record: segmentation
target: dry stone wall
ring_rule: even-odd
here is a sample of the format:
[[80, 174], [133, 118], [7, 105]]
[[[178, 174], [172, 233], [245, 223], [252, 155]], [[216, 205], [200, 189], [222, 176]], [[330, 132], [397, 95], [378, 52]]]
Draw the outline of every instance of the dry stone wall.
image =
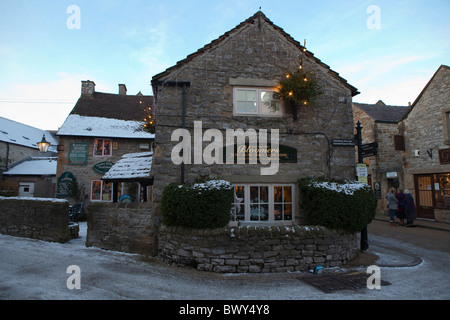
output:
[[161, 225], [159, 229], [159, 256], [167, 263], [182, 266], [193, 266], [199, 270], [223, 273], [257, 273], [301, 271], [310, 269], [318, 265], [329, 267], [337, 266], [356, 257], [358, 252], [356, 235], [327, 229], [323, 227], [299, 226], [250, 226], [228, 227], [217, 229], [194, 230], [187, 228]]

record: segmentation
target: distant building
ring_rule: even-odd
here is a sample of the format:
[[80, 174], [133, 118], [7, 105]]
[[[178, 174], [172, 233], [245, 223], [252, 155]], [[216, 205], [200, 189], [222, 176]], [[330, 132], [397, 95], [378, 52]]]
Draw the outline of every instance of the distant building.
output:
[[378, 211], [383, 212], [386, 207], [386, 201], [385, 197], [390, 187], [398, 188], [403, 180], [402, 173], [402, 156], [400, 151], [402, 139], [398, 131], [398, 123], [410, 108], [406, 106], [397, 106], [387, 105], [381, 100], [374, 104], [353, 103], [353, 114], [355, 125], [358, 121], [361, 123], [363, 144], [371, 144], [376, 143], [378, 146], [375, 154], [366, 157], [362, 160], [367, 164], [368, 180], [368, 184], [378, 191], [377, 194], [380, 200], [378, 203]]
[[437, 220], [450, 223], [450, 66], [441, 65], [415, 100], [410, 109], [404, 116], [399, 126], [399, 130], [405, 142], [402, 158], [404, 180], [403, 184], [405, 188], [409, 189], [415, 198], [417, 210], [417, 217]]
[[8, 171], [3, 172], [4, 179], [8, 181], [15, 182], [18, 188], [17, 193], [16, 194], [21, 197], [29, 197], [52, 198], [55, 196], [57, 161], [57, 157], [32, 157], [21, 161], [12, 165]]
[[[57, 149], [58, 141], [54, 135], [49, 131], [43, 130], [8, 119], [0, 116], [0, 173], [9, 169], [11, 164], [13, 164], [23, 160], [29, 157], [49, 157], [57, 155]], [[37, 143], [42, 140], [44, 135], [47, 141], [51, 143], [47, 153], [40, 153]]]
[[87, 210], [90, 202], [109, 202], [118, 201], [122, 195], [127, 195], [134, 201], [142, 201], [149, 198], [150, 188], [152, 181], [149, 173], [136, 179], [121, 177], [120, 182], [116, 179], [107, 181], [101, 178], [126, 154], [134, 153], [151, 152], [153, 148], [154, 135], [143, 130], [144, 119], [149, 109], [153, 107], [153, 96], [145, 96], [140, 93], [136, 95], [127, 95], [126, 85], [119, 85], [119, 94], [114, 94], [95, 92], [95, 83], [91, 81], [82, 81], [82, 88], [81, 95], [73, 109], [57, 133], [60, 140], [58, 158], [56, 196], [69, 199], [71, 203], [84, 202]]

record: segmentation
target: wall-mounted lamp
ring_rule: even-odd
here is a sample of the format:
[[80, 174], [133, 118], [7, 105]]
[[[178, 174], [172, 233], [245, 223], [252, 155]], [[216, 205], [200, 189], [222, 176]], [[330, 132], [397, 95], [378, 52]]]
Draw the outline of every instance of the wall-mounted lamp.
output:
[[46, 141], [45, 137], [45, 133], [41, 141], [37, 143], [39, 150], [42, 153], [46, 153], [50, 145], [50, 143]]

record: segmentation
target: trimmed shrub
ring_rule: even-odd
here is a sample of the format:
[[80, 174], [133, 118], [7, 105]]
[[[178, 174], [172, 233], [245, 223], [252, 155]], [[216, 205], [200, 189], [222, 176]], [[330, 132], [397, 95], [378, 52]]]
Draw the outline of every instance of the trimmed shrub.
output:
[[163, 191], [161, 209], [164, 223], [169, 226], [182, 226], [196, 229], [215, 228], [220, 228], [226, 226], [230, 220], [230, 213], [233, 196], [233, 187], [229, 182], [222, 180], [211, 180], [206, 182], [183, 185], [172, 183], [165, 187]]
[[300, 206], [304, 211], [307, 222], [316, 225], [321, 225], [333, 229], [340, 229], [351, 232], [359, 232], [372, 221], [376, 214], [377, 201], [371, 188], [367, 185], [359, 182], [349, 181], [334, 182], [319, 179], [305, 178], [298, 181], [299, 188], [301, 195]]

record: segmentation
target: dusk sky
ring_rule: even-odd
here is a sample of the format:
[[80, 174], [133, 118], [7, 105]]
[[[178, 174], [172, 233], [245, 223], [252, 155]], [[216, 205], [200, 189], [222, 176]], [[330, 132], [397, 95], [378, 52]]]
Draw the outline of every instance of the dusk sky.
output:
[[308, 50], [360, 91], [353, 101], [363, 103], [376, 103], [379, 99], [390, 105], [405, 105], [414, 100], [441, 64], [450, 65], [450, 0], [372, 1], [343, 0], [305, 1], [242, 0], [234, 1], [203, 0], [175, 1], [133, 0], [129, 1], [109, 0], [33, 0], [0, 0], [0, 116], [46, 130], [58, 130], [80, 96], [82, 79], [96, 82], [96, 92], [118, 93], [118, 83], [125, 83], [129, 94], [136, 94], [140, 91], [145, 95], [152, 95], [150, 83], [152, 76], [163, 71], [231, 29], [257, 12], [259, 8], [274, 23], [302, 44], [305, 38]]

